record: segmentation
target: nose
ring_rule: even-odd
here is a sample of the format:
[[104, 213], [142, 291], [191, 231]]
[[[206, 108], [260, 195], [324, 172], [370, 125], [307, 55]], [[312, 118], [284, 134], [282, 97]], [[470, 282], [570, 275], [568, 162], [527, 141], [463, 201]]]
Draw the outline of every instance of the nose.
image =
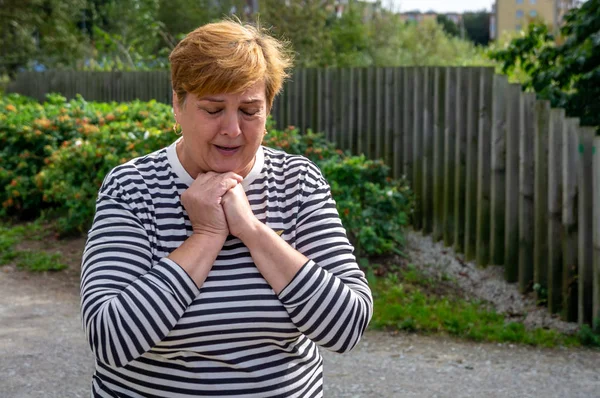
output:
[[240, 121], [239, 119], [238, 112], [233, 111], [229, 111], [225, 113], [225, 114], [222, 120], [221, 128], [220, 133], [223, 135], [227, 135], [233, 138], [238, 137], [241, 133]]

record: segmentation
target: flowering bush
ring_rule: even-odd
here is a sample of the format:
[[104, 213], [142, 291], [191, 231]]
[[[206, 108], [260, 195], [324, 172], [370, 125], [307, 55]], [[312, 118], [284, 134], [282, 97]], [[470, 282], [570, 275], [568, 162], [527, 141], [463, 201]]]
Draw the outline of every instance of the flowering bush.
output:
[[[56, 219], [59, 235], [80, 234], [87, 232], [93, 218], [97, 192], [106, 174], [114, 167], [130, 159], [166, 147], [178, 137], [172, 132], [173, 118], [170, 106], [156, 102], [106, 103], [87, 102], [81, 97], [71, 101], [57, 95], [49, 95], [44, 105], [18, 95], [0, 96], [0, 200], [2, 217], [35, 218], [43, 214]], [[349, 155], [338, 149], [322, 135], [308, 131], [303, 135], [293, 125], [282, 131], [275, 129], [271, 120], [268, 125], [269, 132], [264, 141], [264, 145], [307, 156], [320, 167], [330, 184], [343, 223], [360, 255], [385, 254], [397, 251], [402, 243], [402, 231], [412, 207], [411, 195], [405, 182], [389, 179], [389, 168], [382, 162]]]

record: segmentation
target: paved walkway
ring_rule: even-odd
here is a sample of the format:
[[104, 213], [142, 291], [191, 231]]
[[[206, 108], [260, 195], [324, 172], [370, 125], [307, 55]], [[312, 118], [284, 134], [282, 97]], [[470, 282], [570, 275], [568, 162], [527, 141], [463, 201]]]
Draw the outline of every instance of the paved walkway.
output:
[[[326, 397], [520, 397], [561, 397], [600, 397], [600, 351], [558, 349], [546, 350], [506, 345], [477, 344], [446, 339], [410, 335], [369, 332], [355, 351], [345, 355], [325, 354]], [[0, 398], [50, 398], [89, 397], [90, 376], [93, 370], [93, 359], [84, 339], [79, 316], [77, 279], [75, 275], [30, 275], [4, 267], [0, 269]]]

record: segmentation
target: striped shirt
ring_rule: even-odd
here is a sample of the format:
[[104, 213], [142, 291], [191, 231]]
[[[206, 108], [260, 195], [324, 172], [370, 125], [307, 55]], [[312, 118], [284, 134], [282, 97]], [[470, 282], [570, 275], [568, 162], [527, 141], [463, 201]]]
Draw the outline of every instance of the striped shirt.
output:
[[234, 236], [228, 237], [203, 285], [199, 289], [183, 268], [166, 257], [191, 235], [192, 227], [179, 197], [194, 181], [180, 163], [173, 145], [114, 168], [106, 177], [99, 192], [94, 221], [88, 235], [82, 262], [81, 289], [81, 310], [85, 333], [96, 359], [96, 368], [92, 383], [92, 397], [322, 397], [322, 359], [317, 346], [341, 353], [351, 350], [360, 339], [372, 315], [372, 296], [363, 273], [359, 269], [339, 217], [327, 183], [316, 166], [305, 158], [263, 147], [259, 148], [254, 166], [243, 185], [254, 214], [293, 247], [310, 259], [279, 294], [275, 294], [256, 267], [246, 246]]

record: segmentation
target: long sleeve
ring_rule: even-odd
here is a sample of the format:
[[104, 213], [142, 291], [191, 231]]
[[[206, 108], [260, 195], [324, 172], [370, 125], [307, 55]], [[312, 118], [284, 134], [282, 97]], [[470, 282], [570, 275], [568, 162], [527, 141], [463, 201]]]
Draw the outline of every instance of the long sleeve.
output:
[[317, 168], [313, 166], [306, 178], [303, 197], [297, 217], [296, 249], [310, 259], [278, 296], [299, 330], [319, 345], [335, 352], [347, 352], [357, 344], [371, 319], [373, 307], [373, 300], [364, 274], [357, 265], [352, 246], [348, 240], [337, 211], [329, 186]]
[[101, 188], [96, 205], [96, 215], [86, 243], [82, 261], [81, 288], [81, 309], [84, 329], [90, 345], [97, 359], [104, 364], [119, 367], [123, 366], [152, 348], [165, 337], [181, 317], [192, 301], [199, 293], [197, 286], [182, 268], [168, 258], [164, 258], [153, 264], [149, 236], [140, 218], [139, 209], [135, 207], [129, 194], [117, 181], [113, 175], [109, 175]]

